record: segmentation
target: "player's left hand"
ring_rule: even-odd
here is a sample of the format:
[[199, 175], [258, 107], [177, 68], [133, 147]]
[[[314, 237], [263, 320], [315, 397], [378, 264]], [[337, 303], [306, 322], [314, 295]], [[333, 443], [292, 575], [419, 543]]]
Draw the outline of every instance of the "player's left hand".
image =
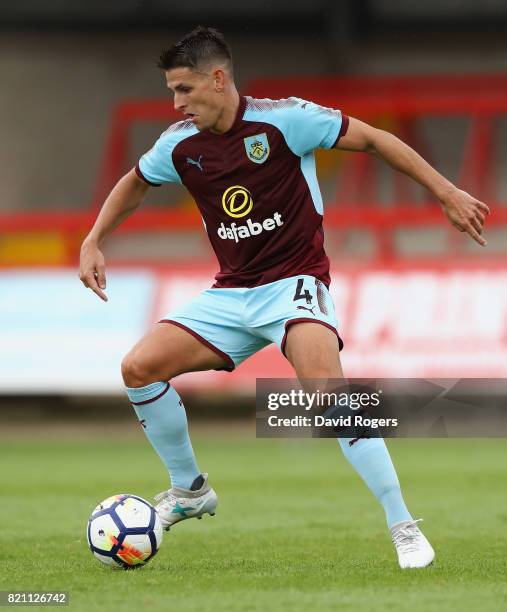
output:
[[485, 222], [486, 216], [490, 214], [490, 209], [486, 204], [476, 199], [466, 192], [459, 189], [454, 189], [445, 196], [441, 201], [444, 212], [452, 225], [462, 232], [466, 232], [478, 243], [482, 246], [486, 246], [487, 242], [482, 236], [483, 227]]

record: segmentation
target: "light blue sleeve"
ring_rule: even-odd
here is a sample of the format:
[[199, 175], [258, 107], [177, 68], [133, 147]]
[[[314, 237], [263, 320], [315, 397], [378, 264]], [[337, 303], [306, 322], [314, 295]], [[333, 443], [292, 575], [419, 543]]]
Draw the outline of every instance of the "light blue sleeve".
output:
[[179, 142], [197, 131], [193, 126], [190, 129], [184, 126], [189, 122], [180, 122], [173, 125], [160, 136], [151, 149], [140, 158], [137, 167], [143, 178], [152, 185], [160, 185], [164, 183], [172, 182], [181, 183], [181, 179], [174, 165], [172, 154], [175, 147]]
[[298, 98], [289, 98], [295, 103], [284, 110], [286, 116], [283, 130], [288, 145], [296, 154], [303, 157], [315, 149], [319, 148], [330, 149], [336, 143], [342, 124], [342, 115], [341, 111], [321, 106], [315, 103]]
[[304, 157], [318, 148], [328, 149], [333, 147], [337, 140], [342, 126], [342, 114], [340, 110], [331, 109], [297, 97], [292, 97], [285, 99], [275, 100], [250, 98], [244, 117], [246, 121], [256, 121], [270, 123], [280, 129], [290, 149], [298, 156]]

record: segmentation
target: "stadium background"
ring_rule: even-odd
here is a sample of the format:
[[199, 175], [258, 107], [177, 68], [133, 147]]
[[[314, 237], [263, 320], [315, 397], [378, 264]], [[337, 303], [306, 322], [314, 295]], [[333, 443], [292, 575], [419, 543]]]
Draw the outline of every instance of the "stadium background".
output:
[[[173, 185], [151, 190], [145, 204], [105, 245], [109, 301], [106, 305], [80, 285], [77, 274], [79, 248], [105, 196], [116, 181], [152, 143], [166, 125], [177, 119], [155, 63], [160, 49], [200, 22], [222, 28], [234, 52], [236, 77], [242, 93], [276, 98], [294, 94], [333, 107], [396, 133], [427, 158], [441, 172], [490, 206], [485, 250], [450, 226], [429, 194], [364, 154], [318, 152], [318, 167], [325, 204], [326, 244], [332, 267], [332, 288], [345, 346], [341, 359], [347, 376], [505, 377], [507, 370], [507, 175], [507, 6], [502, 0], [405, 2], [398, 0], [233, 3], [201, 0], [186, 4], [158, 0], [101, 2], [20, 0], [0, 6], [0, 177], [0, 452], [10, 526], [22, 520], [26, 486], [53, 501], [69, 493], [78, 526], [98, 499], [125, 487], [150, 497], [165, 475], [143, 437], [123, 391], [119, 369], [120, 359], [154, 320], [210, 284], [216, 267], [199, 220], [186, 193]], [[185, 399], [197, 450], [216, 469], [218, 482], [238, 487], [241, 465], [245, 470], [270, 469], [275, 484], [309, 480], [309, 462], [328, 466], [330, 449], [254, 441], [253, 396], [257, 376], [291, 376], [286, 362], [271, 346], [230, 374], [212, 372], [181, 376], [177, 384]], [[446, 490], [449, 517], [457, 512], [443, 481], [479, 486], [470, 471], [484, 467], [483, 486], [495, 485], [501, 447], [454, 441], [444, 445], [398, 442], [391, 448], [413, 497], [431, 518], [438, 513], [428, 500], [435, 490]], [[464, 530], [483, 514], [481, 505], [471, 492], [469, 514], [463, 517]], [[28, 564], [13, 569], [16, 586], [30, 588]], [[337, 456], [337, 482], [360, 487]], [[352, 507], [374, 506], [362, 490]], [[380, 515], [371, 510], [373, 534], [381, 534]], [[294, 474], [289, 467], [301, 456], [306, 466]], [[477, 585], [476, 597], [497, 597], [492, 584], [486, 596]], [[269, 456], [278, 463], [278, 471], [267, 467]], [[74, 491], [75, 478], [89, 483]], [[421, 480], [409, 482], [415, 468]], [[281, 600], [280, 606], [296, 606], [291, 600]], [[186, 533], [197, 542], [192, 526]], [[129, 465], [130, 479], [120, 466]]]

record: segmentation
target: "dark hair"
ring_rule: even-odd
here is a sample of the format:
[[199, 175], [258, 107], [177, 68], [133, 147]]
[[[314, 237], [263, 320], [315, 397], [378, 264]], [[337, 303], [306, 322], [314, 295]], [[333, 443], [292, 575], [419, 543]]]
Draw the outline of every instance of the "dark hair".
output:
[[170, 70], [177, 67], [187, 67], [192, 69], [196, 69], [207, 63], [214, 61], [225, 61], [232, 73], [232, 56], [231, 51], [221, 32], [213, 28], [199, 26], [184, 36], [181, 40], [162, 52], [158, 62], [158, 67], [165, 70]]

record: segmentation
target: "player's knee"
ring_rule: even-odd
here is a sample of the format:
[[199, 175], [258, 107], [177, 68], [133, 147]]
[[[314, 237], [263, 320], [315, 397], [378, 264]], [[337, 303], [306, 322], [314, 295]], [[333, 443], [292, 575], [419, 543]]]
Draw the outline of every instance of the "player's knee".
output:
[[124, 382], [127, 387], [140, 387], [145, 386], [153, 382], [157, 382], [156, 380], [152, 380], [153, 376], [149, 369], [144, 362], [133, 354], [129, 353], [123, 358], [121, 365], [121, 371]]

